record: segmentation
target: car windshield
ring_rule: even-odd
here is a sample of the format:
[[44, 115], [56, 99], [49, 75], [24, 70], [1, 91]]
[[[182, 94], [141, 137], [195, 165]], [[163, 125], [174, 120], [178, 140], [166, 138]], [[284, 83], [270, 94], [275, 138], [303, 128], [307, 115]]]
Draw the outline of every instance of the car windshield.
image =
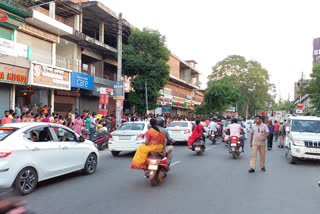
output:
[[171, 122], [169, 126], [170, 127], [188, 127], [188, 123], [186, 122]]
[[307, 132], [320, 133], [320, 121], [304, 120], [293, 120], [292, 122], [292, 126], [291, 131], [296, 132]]
[[7, 127], [0, 127], [0, 141], [1, 141], [10, 135], [18, 129]]
[[131, 130], [140, 131], [144, 129], [145, 125], [146, 124], [140, 123], [126, 123], [122, 125], [119, 129], [120, 130]]

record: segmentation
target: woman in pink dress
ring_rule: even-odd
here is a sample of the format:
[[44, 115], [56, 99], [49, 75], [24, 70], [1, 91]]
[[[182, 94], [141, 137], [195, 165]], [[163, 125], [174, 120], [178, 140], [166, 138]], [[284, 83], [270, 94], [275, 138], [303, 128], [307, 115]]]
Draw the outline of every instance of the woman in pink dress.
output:
[[74, 122], [74, 127], [77, 134], [81, 135], [81, 128], [83, 125], [83, 121], [80, 116], [81, 115], [78, 115]]

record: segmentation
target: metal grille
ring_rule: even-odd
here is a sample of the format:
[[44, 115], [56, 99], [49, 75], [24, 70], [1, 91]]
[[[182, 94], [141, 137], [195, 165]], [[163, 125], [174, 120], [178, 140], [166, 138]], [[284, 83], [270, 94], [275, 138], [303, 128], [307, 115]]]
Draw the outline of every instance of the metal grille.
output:
[[320, 141], [304, 141], [306, 147], [311, 148], [320, 148]]

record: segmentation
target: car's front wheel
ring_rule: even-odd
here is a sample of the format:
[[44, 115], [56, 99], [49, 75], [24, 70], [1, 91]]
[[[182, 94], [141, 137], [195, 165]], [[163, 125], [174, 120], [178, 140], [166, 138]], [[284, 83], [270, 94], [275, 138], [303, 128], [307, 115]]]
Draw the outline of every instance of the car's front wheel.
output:
[[88, 156], [88, 157], [83, 170], [86, 175], [88, 175], [92, 174], [96, 171], [98, 160], [96, 154], [92, 153]]
[[37, 173], [35, 169], [31, 167], [26, 167], [20, 171], [15, 180], [14, 185], [15, 190], [21, 195], [26, 195], [32, 193], [36, 187], [38, 181], [38, 177]]

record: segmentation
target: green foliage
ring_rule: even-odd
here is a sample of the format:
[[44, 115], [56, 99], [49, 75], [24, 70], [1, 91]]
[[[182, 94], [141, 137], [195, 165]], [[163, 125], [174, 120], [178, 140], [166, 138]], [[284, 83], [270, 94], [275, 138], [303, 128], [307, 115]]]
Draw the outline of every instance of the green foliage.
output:
[[272, 106], [272, 110], [275, 111], [289, 111], [290, 114], [293, 114], [295, 109], [295, 107], [294, 103], [288, 100], [281, 100], [281, 98], [278, 102], [273, 104]]
[[312, 80], [309, 85], [310, 86], [307, 86], [304, 92], [309, 94], [310, 98], [311, 98], [311, 102], [318, 113], [320, 110], [320, 63], [318, 63], [313, 66], [313, 70], [311, 76]]
[[123, 50], [123, 62], [124, 74], [133, 77], [132, 84], [134, 91], [129, 94], [129, 100], [131, 104], [135, 105], [138, 112], [145, 112], [145, 81], [147, 82], [148, 88], [148, 109], [153, 109], [157, 108], [157, 98], [160, 96], [159, 91], [166, 85], [169, 78], [169, 66], [165, 63], [168, 61], [170, 52], [165, 45], [165, 37], [163, 36], [157, 31], [144, 28], [142, 31], [138, 29], [132, 29], [127, 45], [124, 45]]
[[255, 109], [263, 109], [267, 107], [267, 103], [272, 102], [274, 98], [271, 94], [272, 91], [274, 91], [274, 85], [270, 83], [269, 74], [267, 70], [263, 68], [259, 62], [251, 60], [247, 61], [244, 57], [236, 55], [232, 55], [223, 60], [219, 62], [212, 68], [213, 72], [209, 77], [209, 84], [213, 82], [219, 81], [223, 81], [229, 84], [232, 84], [233, 88], [241, 95], [238, 101], [237, 100], [239, 113], [242, 115], [249, 113], [253, 114]]

